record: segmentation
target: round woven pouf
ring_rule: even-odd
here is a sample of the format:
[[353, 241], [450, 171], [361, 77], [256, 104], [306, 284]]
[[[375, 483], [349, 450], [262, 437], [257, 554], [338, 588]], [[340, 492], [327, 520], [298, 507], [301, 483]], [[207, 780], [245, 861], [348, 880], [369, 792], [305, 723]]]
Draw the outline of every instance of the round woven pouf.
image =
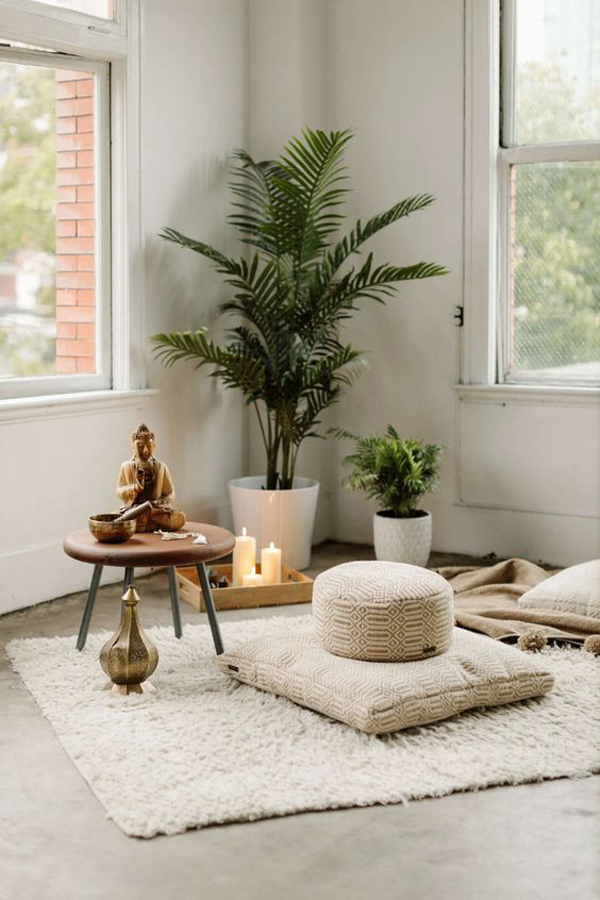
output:
[[316, 634], [325, 649], [335, 655], [363, 660], [380, 661], [412, 661], [441, 654], [451, 646], [454, 620], [452, 587], [439, 575], [429, 570], [408, 564], [380, 561], [359, 561], [341, 564], [320, 574], [314, 582], [312, 607]]

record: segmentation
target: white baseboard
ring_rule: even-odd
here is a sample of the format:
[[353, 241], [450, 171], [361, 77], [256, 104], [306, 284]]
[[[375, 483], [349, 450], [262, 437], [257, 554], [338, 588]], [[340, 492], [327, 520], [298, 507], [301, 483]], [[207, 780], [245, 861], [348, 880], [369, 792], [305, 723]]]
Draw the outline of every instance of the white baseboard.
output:
[[[423, 505], [433, 513], [433, 549], [442, 552], [453, 552], [481, 556], [493, 553], [500, 557], [515, 556], [562, 566], [567, 566], [598, 557], [600, 553], [600, 520], [594, 518], [487, 508], [445, 503], [428, 498]], [[375, 506], [359, 495], [332, 492], [327, 498], [325, 509], [330, 528], [329, 535], [332, 539], [354, 543], [372, 543], [372, 517]]]
[[[444, 503], [428, 499], [426, 505], [433, 513], [433, 549], [442, 552], [453, 552], [481, 556], [493, 553], [500, 557], [516, 556], [562, 566], [571, 565], [599, 556], [600, 521], [591, 518], [473, 507]], [[92, 567], [65, 556], [60, 540], [26, 547], [0, 556], [0, 615], [71, 593], [87, 589], [91, 577]], [[358, 495], [332, 491], [321, 494], [314, 538], [316, 544], [327, 538], [352, 543], [372, 543], [372, 517], [374, 506]], [[228, 504], [204, 511], [204, 517], [230, 528], [230, 513]], [[122, 570], [106, 566], [103, 575], [102, 584], [117, 583], [122, 577]]]
[[599, 557], [600, 521], [596, 519], [584, 516], [569, 516], [443, 504], [429, 503], [434, 519], [434, 549], [443, 552], [455, 552], [483, 556], [491, 552], [500, 557], [519, 557], [558, 566], [568, 566]]
[[[93, 570], [91, 565], [74, 560], [67, 556], [62, 547], [62, 541], [58, 540], [28, 545], [0, 555], [0, 615], [88, 588]], [[205, 509], [199, 518], [216, 523], [226, 528], [230, 527], [231, 518], [229, 504], [222, 504], [209, 509]], [[123, 569], [106, 566], [102, 574], [102, 585], [119, 582], [123, 576]], [[138, 574], [146, 574], [150, 569], [140, 570]]]
[[[91, 565], [73, 560], [64, 553], [61, 542], [56, 542], [29, 546], [0, 557], [0, 615], [74, 592], [87, 589], [89, 585], [93, 569]], [[106, 567], [103, 572], [102, 584], [107, 584], [120, 581], [124, 575], [120, 568]]]

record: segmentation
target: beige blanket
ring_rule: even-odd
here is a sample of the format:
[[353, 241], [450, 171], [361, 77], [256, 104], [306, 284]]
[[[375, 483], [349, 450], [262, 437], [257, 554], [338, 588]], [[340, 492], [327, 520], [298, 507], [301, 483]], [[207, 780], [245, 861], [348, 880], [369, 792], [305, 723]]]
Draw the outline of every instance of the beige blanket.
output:
[[520, 636], [534, 629], [541, 629], [550, 642], [581, 644], [589, 634], [600, 634], [600, 619], [559, 612], [531, 609], [521, 609], [518, 605], [518, 598], [531, 588], [553, 574], [532, 563], [522, 559], [513, 558], [489, 567], [442, 567], [436, 570], [452, 585], [455, 595], [455, 613], [457, 626], [479, 632], [506, 642], [516, 642]]

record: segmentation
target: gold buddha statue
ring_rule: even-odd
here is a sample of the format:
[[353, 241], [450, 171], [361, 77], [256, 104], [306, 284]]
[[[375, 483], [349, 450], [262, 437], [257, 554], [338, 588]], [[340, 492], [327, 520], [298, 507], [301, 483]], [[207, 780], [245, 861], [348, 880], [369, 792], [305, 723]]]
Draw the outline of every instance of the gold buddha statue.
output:
[[131, 435], [132, 458], [120, 466], [117, 488], [117, 494], [124, 506], [120, 509], [121, 513], [133, 506], [151, 501], [151, 508], [136, 519], [136, 532], [151, 532], [155, 530], [176, 531], [186, 523], [186, 515], [174, 507], [175, 492], [169, 471], [166, 464], [154, 458], [155, 439], [153, 434], [145, 424], [140, 424]]

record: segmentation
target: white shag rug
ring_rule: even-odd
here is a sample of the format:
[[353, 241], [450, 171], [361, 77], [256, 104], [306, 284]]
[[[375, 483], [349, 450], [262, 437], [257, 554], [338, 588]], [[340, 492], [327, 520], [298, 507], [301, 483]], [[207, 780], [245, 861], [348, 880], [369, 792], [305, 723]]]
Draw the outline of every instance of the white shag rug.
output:
[[[468, 712], [450, 720], [382, 737], [367, 735], [283, 699], [235, 682], [217, 668], [208, 625], [187, 626], [179, 642], [167, 626], [147, 629], [160, 651], [160, 663], [152, 678], [156, 693], [117, 698], [102, 690], [106, 680], [98, 661], [98, 652], [109, 633], [91, 634], [84, 652], [76, 651], [74, 637], [17, 639], [6, 649], [11, 661], [54, 728], [65, 749], [113, 821], [128, 835], [148, 838], [217, 823], [245, 821], [306, 811], [393, 803], [504, 784], [515, 784], [567, 776], [579, 778], [600, 770], [600, 659], [576, 649], [544, 649], [543, 662], [556, 674], [556, 688], [545, 697], [493, 709]], [[275, 618], [223, 623], [225, 647], [265, 634], [310, 627], [310, 616], [297, 619]]]

